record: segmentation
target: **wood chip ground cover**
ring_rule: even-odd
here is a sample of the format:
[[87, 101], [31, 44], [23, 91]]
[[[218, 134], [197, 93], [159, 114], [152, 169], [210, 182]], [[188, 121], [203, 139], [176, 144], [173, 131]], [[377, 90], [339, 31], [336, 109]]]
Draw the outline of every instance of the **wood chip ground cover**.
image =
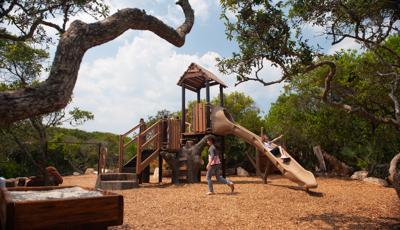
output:
[[[227, 186], [220, 184], [215, 184], [216, 195], [206, 196], [207, 186], [205, 182], [198, 184], [171, 185], [167, 181], [160, 185], [153, 183], [144, 185], [141, 188], [121, 191], [116, 191], [124, 196], [124, 225], [109, 229], [227, 229], [400, 229], [400, 201], [393, 189], [358, 181], [329, 178], [317, 178], [319, 187], [310, 193], [300, 190], [295, 184], [280, 176], [272, 176], [267, 185], [263, 184], [258, 177], [230, 177], [236, 185], [236, 192], [231, 194]], [[75, 185], [93, 187], [97, 177], [93, 175], [66, 177], [64, 185]]]

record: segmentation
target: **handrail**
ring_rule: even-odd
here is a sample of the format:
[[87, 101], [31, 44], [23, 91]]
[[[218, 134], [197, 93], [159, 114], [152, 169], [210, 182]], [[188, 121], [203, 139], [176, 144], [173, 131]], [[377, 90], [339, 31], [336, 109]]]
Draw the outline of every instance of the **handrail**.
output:
[[160, 124], [161, 120], [158, 121], [142, 132], [141, 135], [145, 135], [147, 133], [152, 129], [156, 127], [156, 125]]
[[124, 144], [123, 148], [124, 147], [125, 148], [132, 144], [134, 142], [135, 142], [139, 135], [135, 135], [128, 143]]
[[140, 125], [140, 123], [134, 127], [127, 132], [121, 135], [121, 136], [125, 136], [124, 137], [128, 135], [134, 131], [135, 130], [139, 128], [140, 128], [141, 123]]
[[153, 160], [154, 160], [154, 159], [160, 151], [160, 148], [157, 148], [153, 153], [140, 163], [139, 162], [139, 167], [135, 170], [137, 170], [136, 173], [139, 174], [140, 174], [147, 165]]
[[155, 140], [155, 138], [159, 137], [160, 134], [158, 133], [153, 136], [143, 144], [142, 144], [140, 148], [143, 149], [144, 148], [149, 144]]

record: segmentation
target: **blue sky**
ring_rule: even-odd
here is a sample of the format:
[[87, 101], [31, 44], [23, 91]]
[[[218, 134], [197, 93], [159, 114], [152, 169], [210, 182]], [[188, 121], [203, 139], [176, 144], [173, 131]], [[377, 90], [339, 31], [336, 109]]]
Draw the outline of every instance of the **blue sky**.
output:
[[[226, 92], [240, 91], [254, 98], [258, 106], [266, 113], [282, 91], [282, 85], [276, 85], [265, 87], [256, 83], [246, 83], [234, 88], [234, 77], [221, 75], [217, 70], [215, 58], [220, 57], [227, 57], [237, 49], [236, 45], [226, 39], [224, 23], [219, 19], [221, 11], [218, 0], [190, 0], [196, 16], [193, 30], [187, 37], [185, 45], [178, 49], [150, 32], [136, 31], [128, 31], [113, 41], [91, 49], [84, 56], [74, 92], [73, 101], [68, 108], [78, 107], [93, 112], [95, 119], [86, 123], [78, 128], [90, 131], [100, 131], [116, 133], [121, 133], [126, 131], [136, 124], [141, 117], [146, 118], [163, 109], [174, 111], [180, 110], [181, 96], [181, 90], [176, 84], [179, 78], [191, 62], [199, 64], [213, 72], [229, 86]], [[123, 0], [119, 1], [108, 1], [112, 13], [120, 9], [129, 7], [145, 9], [147, 13], [158, 17], [174, 27], [180, 24], [184, 18], [181, 9], [174, 4], [174, 0]], [[329, 54], [341, 48], [352, 48], [358, 45], [351, 41], [343, 42], [340, 47], [329, 47], [327, 41], [318, 35], [322, 28], [306, 27], [308, 37], [323, 45]], [[261, 75], [267, 79], [278, 79], [281, 73], [279, 69], [268, 67]], [[94, 21], [90, 17], [78, 15], [75, 19], [79, 19], [86, 22]], [[217, 89], [212, 89], [211, 96], [217, 96]], [[189, 93], [189, 100], [195, 98], [195, 94]]]

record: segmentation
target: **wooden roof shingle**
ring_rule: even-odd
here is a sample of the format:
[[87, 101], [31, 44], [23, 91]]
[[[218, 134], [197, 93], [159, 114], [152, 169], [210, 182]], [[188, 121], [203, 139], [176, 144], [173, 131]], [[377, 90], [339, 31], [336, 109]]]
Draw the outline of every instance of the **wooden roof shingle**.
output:
[[191, 63], [187, 70], [184, 73], [179, 80], [177, 84], [195, 92], [199, 91], [202, 88], [206, 87], [206, 81], [210, 81], [210, 86], [215, 85], [220, 85], [225, 88], [227, 87], [226, 84], [215, 75], [211, 72], [197, 64], [193, 63]]

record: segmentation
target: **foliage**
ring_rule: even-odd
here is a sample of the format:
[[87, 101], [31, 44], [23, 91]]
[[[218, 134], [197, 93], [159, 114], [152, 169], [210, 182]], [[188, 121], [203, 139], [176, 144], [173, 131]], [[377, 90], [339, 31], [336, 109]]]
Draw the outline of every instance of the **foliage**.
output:
[[[267, 0], [254, 1], [250, 0], [240, 0], [236, 1], [220, 0], [224, 10], [221, 17], [225, 22], [228, 39], [234, 39], [239, 43], [239, 53], [233, 53], [232, 57], [219, 60], [219, 66], [221, 71], [228, 74], [232, 73], [237, 75], [237, 84], [249, 81], [256, 81], [265, 86], [285, 81], [290, 82], [311, 72], [320, 73], [315, 76], [321, 79], [314, 86], [320, 89], [319, 97], [326, 103], [338, 109], [344, 110], [374, 122], [388, 124], [400, 128], [400, 107], [398, 89], [400, 78], [399, 28], [400, 10], [396, 1], [385, 1], [373, 0], [364, 2], [360, 1], [341, 1], [331, 0], [323, 1], [297, 0], [279, 1], [275, 3]], [[369, 53], [362, 59], [369, 68], [359, 74], [368, 74], [373, 83], [381, 83], [386, 91], [383, 99], [391, 102], [391, 108], [382, 109], [378, 111], [350, 98], [355, 97], [362, 98], [365, 94], [361, 92], [353, 92], [356, 82], [352, 84], [342, 84], [337, 88], [334, 82], [339, 72], [337, 58], [326, 58], [324, 49], [304, 38], [310, 33], [303, 29], [310, 26], [319, 27], [323, 36], [334, 45], [342, 42], [346, 39], [351, 39], [361, 44], [364, 52]], [[263, 79], [259, 74], [262, 69], [266, 68], [267, 64], [279, 67], [282, 71], [282, 77], [278, 80]], [[370, 89], [368, 93], [375, 94]], [[233, 19], [227, 15], [234, 15]]]
[[[115, 168], [118, 164], [118, 136], [110, 133], [92, 132], [87, 132], [76, 129], [67, 129], [55, 127], [48, 129], [48, 164], [56, 167], [62, 175], [71, 175], [74, 171], [83, 173], [85, 169], [90, 167], [97, 168], [98, 156], [98, 148], [100, 143], [107, 147], [108, 153], [106, 164], [108, 168]], [[29, 158], [14, 141], [10, 140], [10, 136], [0, 135], [0, 143], [8, 143], [7, 147], [2, 147], [0, 154], [8, 160], [0, 162], [0, 175], [7, 177], [30, 176], [37, 174], [37, 168], [33, 166]], [[24, 132], [25, 136], [20, 139], [33, 157], [37, 157], [37, 143], [31, 141], [29, 137], [29, 132]], [[84, 143], [94, 143], [89, 145]]]
[[85, 13], [95, 18], [108, 16], [109, 11], [109, 7], [105, 4], [103, 0], [69, 0], [31, 1], [25, 0], [21, 1], [11, 0], [7, 0], [2, 2], [0, 9], [0, 23], [3, 25], [8, 25], [7, 27], [3, 26], [0, 27], [0, 38], [16, 41], [25, 41], [30, 40], [42, 44], [51, 41], [51, 37], [47, 35], [46, 27], [55, 29], [57, 32], [62, 33], [66, 30], [66, 26], [71, 17], [75, 16], [80, 13]]
[[[288, 92], [280, 97], [272, 107], [266, 119], [267, 130], [272, 130], [274, 134], [285, 133], [285, 141], [288, 148], [295, 153], [303, 153], [303, 163], [312, 166], [312, 146], [321, 145], [325, 150], [334, 155], [339, 159], [356, 168], [362, 168], [366, 169], [380, 163], [387, 163], [400, 148], [399, 129], [371, 120], [361, 118], [351, 113], [336, 109], [322, 102], [319, 98], [321, 91], [319, 85], [324, 84], [319, 76], [327, 69], [317, 69], [319, 70], [304, 75], [291, 81], [287, 87]], [[353, 104], [360, 104], [372, 111], [378, 116], [385, 112], [390, 114], [392, 107], [392, 101], [386, 97], [388, 89], [391, 85], [381, 78], [377, 78], [373, 73], [380, 68], [379, 64], [368, 51], [361, 54], [351, 51], [338, 53], [331, 57], [325, 57], [329, 60], [334, 60], [337, 65], [336, 77], [332, 82], [336, 87], [332, 92], [331, 97], [349, 101]]]

